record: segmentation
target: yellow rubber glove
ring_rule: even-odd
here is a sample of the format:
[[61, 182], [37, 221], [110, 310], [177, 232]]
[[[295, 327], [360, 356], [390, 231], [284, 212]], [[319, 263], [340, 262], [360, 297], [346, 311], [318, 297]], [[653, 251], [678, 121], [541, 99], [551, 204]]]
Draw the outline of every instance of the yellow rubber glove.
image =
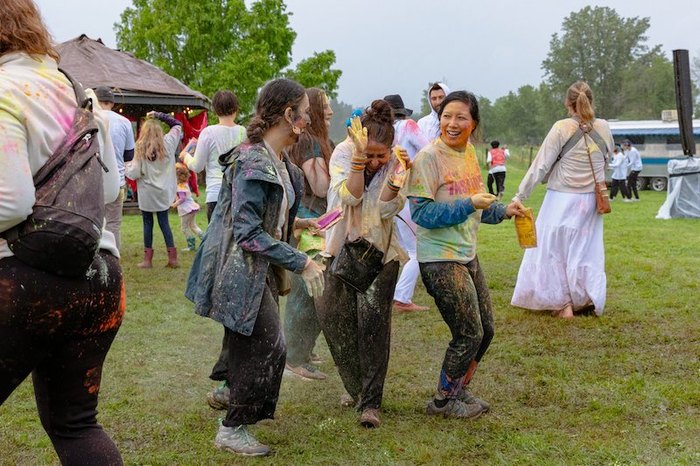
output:
[[348, 128], [348, 134], [352, 141], [354, 146], [354, 149], [352, 157], [352, 169], [358, 171], [363, 171], [367, 160], [365, 153], [368, 141], [367, 129], [362, 126], [360, 118], [356, 116], [352, 118], [350, 126]]

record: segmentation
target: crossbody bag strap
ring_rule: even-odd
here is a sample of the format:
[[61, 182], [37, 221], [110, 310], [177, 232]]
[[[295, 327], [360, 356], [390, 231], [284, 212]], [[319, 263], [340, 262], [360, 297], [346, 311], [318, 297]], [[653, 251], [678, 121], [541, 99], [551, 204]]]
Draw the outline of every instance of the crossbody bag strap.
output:
[[604, 159], [607, 159], [608, 151], [608, 147], [605, 141], [599, 133], [595, 129], [591, 128], [590, 132], [588, 134], [600, 149], [603, 155]]
[[552, 166], [552, 167], [567, 153], [577, 144], [584, 135], [584, 134], [580, 127], [579, 127], [573, 135], [569, 139], [562, 148], [560, 152]]
[[586, 149], [591, 170], [593, 178], [594, 184], [595, 185], [597, 184], [597, 180], [596, 180], [594, 168], [592, 164], [592, 159], [590, 149], [586, 141], [585, 140], [585, 133], [584, 135], [584, 142], [586, 142]]

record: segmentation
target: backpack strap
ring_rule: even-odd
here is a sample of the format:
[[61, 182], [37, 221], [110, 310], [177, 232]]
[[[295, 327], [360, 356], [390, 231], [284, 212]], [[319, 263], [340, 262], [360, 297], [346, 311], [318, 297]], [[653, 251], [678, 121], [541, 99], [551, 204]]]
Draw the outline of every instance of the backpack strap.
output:
[[74, 79], [70, 74], [63, 69], [59, 67], [58, 70], [65, 75], [70, 82], [73, 87], [77, 102], [78, 106], [90, 111], [94, 110], [93, 109], [93, 103], [91, 99], [88, 99], [81, 84]]

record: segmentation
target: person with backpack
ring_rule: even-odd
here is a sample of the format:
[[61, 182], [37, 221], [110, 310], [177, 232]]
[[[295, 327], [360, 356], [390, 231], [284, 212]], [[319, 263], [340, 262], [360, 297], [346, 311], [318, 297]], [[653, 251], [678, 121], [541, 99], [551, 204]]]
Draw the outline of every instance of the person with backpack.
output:
[[[151, 111], [142, 126], [137, 140], [134, 159], [126, 166], [126, 176], [137, 182], [138, 204], [142, 214], [144, 243], [144, 261], [138, 264], [138, 268], [152, 268], [153, 251], [153, 214], [155, 213], [167, 248], [168, 260], [166, 267], [173, 268], [179, 267], [177, 259], [177, 250], [169, 223], [168, 213], [176, 195], [177, 187], [175, 165], [175, 155], [183, 133], [181, 122], [166, 113]], [[160, 122], [167, 124], [171, 129], [164, 135]]]
[[[58, 57], [35, 4], [30, 0], [5, 0], [0, 9], [0, 194], [0, 375], [0, 406], [31, 372], [39, 416], [62, 464], [122, 464], [121, 456], [113, 441], [97, 422], [97, 406], [104, 360], [119, 329], [124, 311], [124, 290], [118, 250], [112, 233], [102, 228], [105, 204], [115, 200], [119, 192], [119, 171], [109, 135], [107, 118], [97, 106], [97, 98], [90, 92], [91, 104], [83, 90], [57, 68]], [[72, 227], [61, 228], [52, 221], [33, 222], [43, 212], [66, 200], [77, 205], [91, 218], [85, 234], [72, 233]], [[39, 244], [34, 256], [23, 249], [23, 240], [31, 240], [31, 230], [40, 235], [42, 228], [52, 229], [56, 239], [48, 248]], [[39, 176], [50, 163], [52, 167], [44, 184]], [[64, 213], [75, 218], [77, 213], [68, 209]], [[61, 264], [50, 261], [51, 257], [61, 257]], [[64, 255], [65, 249], [82, 253]], [[51, 197], [44, 194], [55, 187]], [[85, 164], [72, 163], [80, 158]]]

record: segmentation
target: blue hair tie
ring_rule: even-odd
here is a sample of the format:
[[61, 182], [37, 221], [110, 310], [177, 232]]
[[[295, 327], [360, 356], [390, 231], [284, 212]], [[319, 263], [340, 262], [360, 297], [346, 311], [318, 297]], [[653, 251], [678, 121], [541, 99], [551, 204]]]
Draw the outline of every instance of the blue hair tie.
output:
[[351, 120], [355, 117], [361, 117], [364, 113], [363, 109], [358, 107], [353, 110], [350, 117], [346, 120], [346, 127], [350, 127], [351, 125]]

